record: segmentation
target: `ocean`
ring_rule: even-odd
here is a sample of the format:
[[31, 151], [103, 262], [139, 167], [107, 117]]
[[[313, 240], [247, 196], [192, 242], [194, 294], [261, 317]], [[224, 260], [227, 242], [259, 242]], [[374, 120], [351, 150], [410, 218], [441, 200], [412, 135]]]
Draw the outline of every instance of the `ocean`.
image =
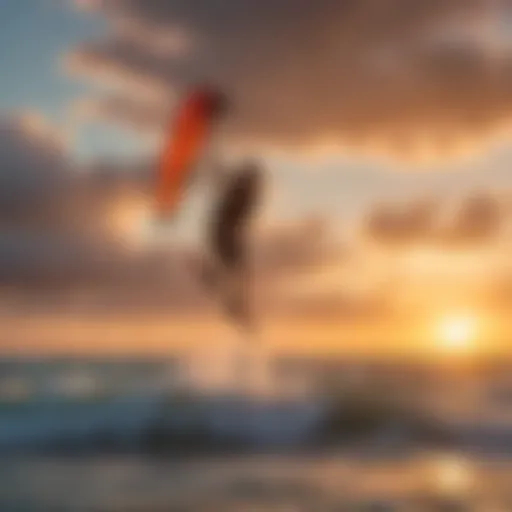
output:
[[457, 511], [494, 512], [512, 510], [511, 466], [505, 461], [466, 458], [462, 455], [429, 453], [399, 460], [382, 458], [369, 459], [339, 455], [299, 457], [267, 456], [246, 456], [179, 460], [136, 457], [116, 457], [28, 458], [3, 459], [0, 463], [0, 511], [5, 512], [165, 512], [177, 511], [188, 512], [302, 511], [321, 512], [348, 510], [427, 512]]
[[[462, 510], [487, 512], [512, 511], [512, 426], [507, 388], [498, 374], [486, 372], [486, 382], [469, 372], [458, 385], [446, 388], [436, 413], [444, 426], [450, 425], [451, 442], [438, 444], [411, 436], [419, 428], [407, 415], [384, 412], [372, 417], [373, 432], [366, 437], [353, 438], [346, 432], [327, 443], [317, 439], [328, 409], [322, 395], [312, 394], [295, 399], [268, 396], [255, 400], [236, 393], [201, 395], [182, 388], [177, 361], [154, 359], [5, 359], [0, 362], [0, 512], [149, 511], [299, 511], [370, 510], [425, 511]], [[439, 383], [439, 369], [432, 369], [433, 383]], [[359, 428], [366, 423], [349, 416], [350, 421]], [[343, 415], [337, 428], [350, 424]], [[415, 370], [411, 378], [419, 380]]]

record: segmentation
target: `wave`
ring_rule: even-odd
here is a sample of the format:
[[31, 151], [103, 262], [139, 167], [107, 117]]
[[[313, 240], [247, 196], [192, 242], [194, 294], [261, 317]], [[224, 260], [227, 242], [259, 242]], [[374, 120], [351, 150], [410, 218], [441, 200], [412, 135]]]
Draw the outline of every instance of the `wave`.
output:
[[80, 401], [61, 401], [31, 402], [0, 408], [0, 450], [38, 449], [67, 450], [87, 449], [104, 451], [181, 449], [206, 448], [248, 445], [257, 446], [267, 445], [282, 446], [298, 445], [306, 441], [319, 423], [323, 415], [322, 407], [316, 403], [272, 402], [252, 402], [236, 397], [205, 397], [183, 398], [170, 396], [166, 394], [153, 394], [111, 399]]
[[367, 446], [374, 447], [376, 443], [382, 446], [413, 445], [429, 443], [458, 444], [488, 453], [503, 453], [512, 451], [512, 423], [498, 425], [488, 417], [480, 416], [477, 422], [442, 423], [429, 417], [418, 405], [409, 410], [402, 410], [378, 395], [374, 401], [338, 402], [317, 397], [253, 399], [224, 390], [212, 396], [190, 391], [186, 394], [172, 385], [173, 375], [168, 362], [40, 362], [0, 362], [0, 451], [31, 451], [72, 452], [77, 451], [162, 453], [184, 451], [233, 450], [270, 447], [274, 450], [329, 446], [362, 441]]
[[163, 392], [97, 400], [29, 402], [0, 408], [0, 451], [49, 451], [53, 453], [96, 452], [100, 453], [141, 452], [146, 453], [230, 451], [245, 449], [264, 449], [281, 450], [329, 447], [352, 443], [369, 449], [419, 446], [434, 443], [463, 445], [467, 448], [492, 453], [503, 453], [512, 448], [512, 429], [505, 427], [459, 425], [452, 429], [412, 412], [408, 414], [378, 411], [378, 416], [365, 411], [363, 416], [345, 409], [333, 410], [333, 406], [318, 400], [250, 400], [238, 396], [181, 396]]

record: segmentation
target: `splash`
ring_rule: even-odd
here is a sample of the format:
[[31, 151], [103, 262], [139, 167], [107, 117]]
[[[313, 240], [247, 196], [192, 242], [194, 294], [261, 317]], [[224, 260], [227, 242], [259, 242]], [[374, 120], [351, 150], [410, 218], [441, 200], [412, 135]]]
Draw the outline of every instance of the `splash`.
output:
[[186, 355], [183, 366], [183, 375], [188, 385], [197, 392], [208, 394], [219, 394], [242, 395], [256, 397], [275, 395], [277, 391], [272, 364], [272, 355], [266, 346], [257, 340], [251, 339], [245, 334], [236, 334], [206, 346], [202, 346]]

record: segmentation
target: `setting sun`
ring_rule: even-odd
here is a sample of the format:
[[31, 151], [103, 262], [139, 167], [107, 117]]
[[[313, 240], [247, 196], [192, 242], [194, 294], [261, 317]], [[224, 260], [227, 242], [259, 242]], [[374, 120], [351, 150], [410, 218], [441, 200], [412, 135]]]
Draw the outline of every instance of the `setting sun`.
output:
[[462, 351], [470, 349], [476, 338], [478, 328], [476, 319], [468, 315], [446, 317], [440, 324], [439, 329], [439, 335], [442, 346], [445, 350], [456, 351]]

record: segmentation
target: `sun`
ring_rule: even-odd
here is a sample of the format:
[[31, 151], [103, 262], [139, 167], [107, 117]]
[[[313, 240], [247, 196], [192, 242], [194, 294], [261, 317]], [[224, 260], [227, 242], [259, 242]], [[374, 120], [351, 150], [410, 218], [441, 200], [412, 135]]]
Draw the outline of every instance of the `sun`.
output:
[[474, 343], [477, 335], [478, 327], [476, 318], [470, 315], [453, 315], [442, 320], [439, 325], [439, 337], [442, 347], [446, 350], [455, 352], [466, 351], [470, 349]]

